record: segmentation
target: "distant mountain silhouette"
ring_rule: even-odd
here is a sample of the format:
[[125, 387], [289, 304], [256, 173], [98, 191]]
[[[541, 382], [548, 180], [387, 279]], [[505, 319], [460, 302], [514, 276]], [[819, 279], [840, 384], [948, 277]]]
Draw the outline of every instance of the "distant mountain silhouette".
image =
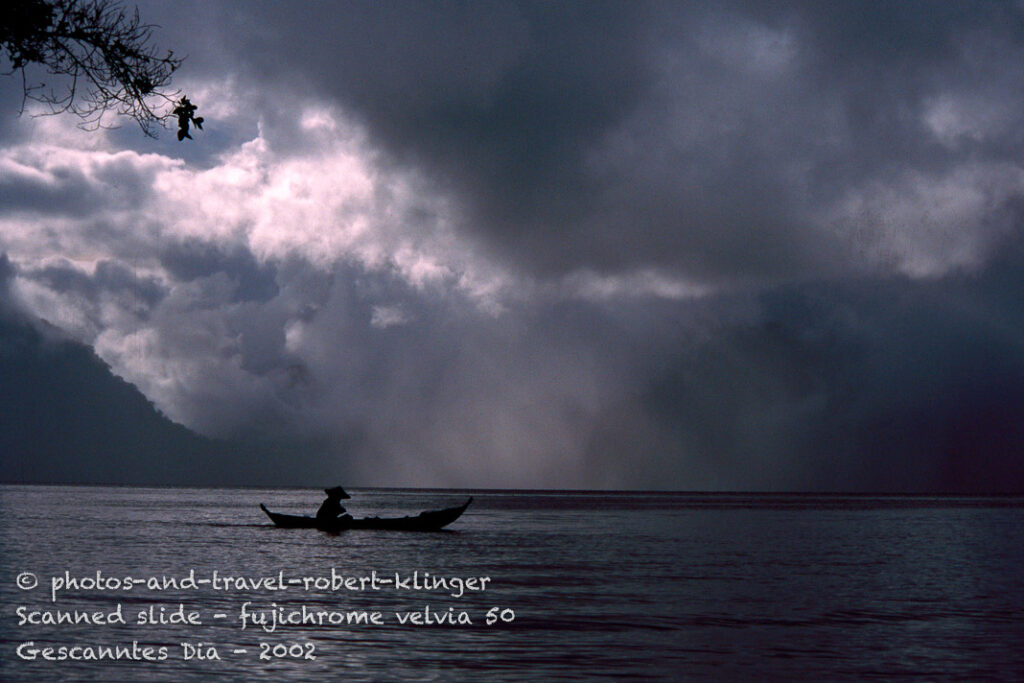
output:
[[66, 338], [61, 332], [4, 306], [0, 299], [0, 481], [11, 483], [48, 483], [162, 485], [320, 485], [321, 478], [335, 475], [316, 447], [256, 442], [220, 441], [202, 437], [166, 418], [131, 384], [115, 376], [90, 347]]
[[180, 484], [199, 479], [223, 480], [226, 474], [218, 466], [225, 456], [223, 445], [196, 435], [165, 418], [135, 387], [113, 375], [105, 364], [87, 346], [62, 338], [55, 329], [51, 335], [24, 320], [0, 313], [0, 454], [3, 481], [47, 483], [145, 483]]

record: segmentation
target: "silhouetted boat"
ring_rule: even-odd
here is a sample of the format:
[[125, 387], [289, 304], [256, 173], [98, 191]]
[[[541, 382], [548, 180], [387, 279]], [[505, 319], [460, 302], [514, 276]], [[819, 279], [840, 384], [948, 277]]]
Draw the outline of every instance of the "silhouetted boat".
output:
[[276, 526], [284, 528], [317, 528], [324, 531], [342, 531], [350, 529], [370, 529], [416, 531], [434, 531], [439, 530], [458, 519], [468, 507], [474, 498], [470, 497], [463, 505], [434, 511], [425, 511], [416, 516], [409, 516], [398, 518], [386, 518], [372, 517], [358, 519], [354, 518], [340, 519], [337, 524], [321, 525], [315, 517], [270, 512], [262, 503], [260, 507]]

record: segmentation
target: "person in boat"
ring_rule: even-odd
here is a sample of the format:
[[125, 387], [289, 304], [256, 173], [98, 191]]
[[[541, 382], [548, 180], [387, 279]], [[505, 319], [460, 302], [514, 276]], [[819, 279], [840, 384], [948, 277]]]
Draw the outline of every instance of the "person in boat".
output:
[[328, 498], [321, 505], [316, 514], [317, 521], [322, 524], [326, 523], [328, 524], [337, 522], [340, 519], [351, 519], [351, 517], [341, 503], [340, 500], [350, 498], [349, 494], [347, 494], [341, 486], [325, 489]]

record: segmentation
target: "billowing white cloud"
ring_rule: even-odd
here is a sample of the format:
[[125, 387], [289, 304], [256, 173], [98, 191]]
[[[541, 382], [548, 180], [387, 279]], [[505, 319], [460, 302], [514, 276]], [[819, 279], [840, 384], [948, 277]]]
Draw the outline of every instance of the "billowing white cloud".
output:
[[[163, 154], [44, 143], [31, 137], [0, 151], [0, 163], [20, 202], [0, 214], [0, 248], [16, 267], [13, 290], [32, 311], [93, 346], [116, 373], [137, 385], [168, 417], [208, 435], [231, 436], [247, 433], [346, 440], [354, 430], [369, 443], [358, 466], [366, 477], [402, 471], [403, 483], [483, 482], [528, 485], [581, 470], [593, 435], [588, 425], [608, 405], [621, 381], [614, 367], [602, 368], [595, 350], [530, 332], [530, 299], [595, 301], [651, 296], [673, 299], [700, 295], [702, 291], [654, 270], [621, 276], [580, 273], [547, 285], [498, 265], [456, 230], [457, 205], [413, 172], [383, 162], [360, 130], [333, 108], [309, 106], [297, 120], [306, 138], [296, 147], [285, 146], [289, 133], [261, 123], [259, 135], [197, 166]], [[590, 480], [595, 486], [612, 481], [619, 470], [608, 470]]]
[[[866, 360], [830, 351], [833, 341], [865, 349], [859, 322], [866, 317], [887, 337], [889, 300], [855, 292], [863, 278], [896, 283], [926, 302], [939, 282], [1002, 313], [1010, 296], [966, 291], [962, 273], [1014, 282], [1024, 188], [1021, 54], [1011, 6], [986, 5], [974, 11], [940, 8], [923, 24], [916, 4], [822, 7], [798, 3], [704, 8], [674, 4], [595, 4], [582, 14], [566, 4], [423, 5], [397, 13], [377, 4], [291, 6], [257, 1], [245, 3], [142, 4], [142, 14], [165, 27], [169, 43], [190, 56], [178, 82], [208, 121], [194, 141], [143, 139], [133, 127], [83, 133], [68, 117], [19, 118], [0, 127], [0, 244], [8, 290], [28, 309], [81, 339], [175, 420], [208, 434], [297, 438], [333, 445], [367, 483], [498, 485], [717, 485], [779, 477], [798, 486], [835, 404], [845, 405], [871, 429], [883, 398], [850, 377], [878, 357], [908, 367], [881, 349]], [[950, 341], [968, 359], [995, 357], [990, 376], [1016, 376], [1012, 358]], [[935, 328], [922, 318], [907, 339], [931, 339]], [[858, 437], [860, 425], [835, 424], [839, 432]], [[800, 289], [820, 285], [824, 304]], [[0, 88], [0, 101], [11, 103], [18, 93]], [[928, 384], [908, 371], [907, 385]]]

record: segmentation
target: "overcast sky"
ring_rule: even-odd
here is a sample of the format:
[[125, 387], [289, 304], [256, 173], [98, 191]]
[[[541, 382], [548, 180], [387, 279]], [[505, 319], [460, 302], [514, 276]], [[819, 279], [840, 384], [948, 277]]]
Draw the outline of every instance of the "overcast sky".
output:
[[154, 142], [127, 120], [117, 130], [81, 132], [74, 117], [19, 117], [21, 79], [0, 79], [0, 251], [9, 258], [8, 298], [83, 342], [172, 419], [204, 435], [327, 443], [322, 457], [351, 485], [883, 490], [1024, 490], [1024, 2], [529, 3], [497, 2], [208, 2], [140, 3], [156, 44], [188, 57], [174, 81], [197, 105], [207, 124], [182, 144], [169, 131]]

